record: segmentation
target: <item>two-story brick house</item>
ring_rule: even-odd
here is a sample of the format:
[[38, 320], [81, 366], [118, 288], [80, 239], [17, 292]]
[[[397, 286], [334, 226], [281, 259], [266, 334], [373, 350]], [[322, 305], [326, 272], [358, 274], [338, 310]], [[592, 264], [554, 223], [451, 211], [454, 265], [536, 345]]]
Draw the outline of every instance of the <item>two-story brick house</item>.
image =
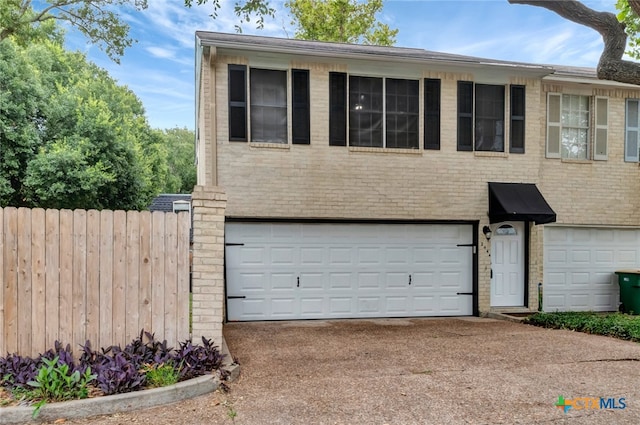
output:
[[198, 185], [222, 189], [228, 198], [225, 215], [225, 299], [227, 320], [276, 320], [281, 319], [471, 315], [495, 311], [525, 311], [538, 309], [539, 283], [544, 290], [544, 310], [614, 310], [618, 308], [617, 268], [640, 267], [639, 171], [640, 87], [596, 79], [594, 70], [499, 61], [404, 48], [351, 45], [205, 32], [196, 32], [196, 84]]

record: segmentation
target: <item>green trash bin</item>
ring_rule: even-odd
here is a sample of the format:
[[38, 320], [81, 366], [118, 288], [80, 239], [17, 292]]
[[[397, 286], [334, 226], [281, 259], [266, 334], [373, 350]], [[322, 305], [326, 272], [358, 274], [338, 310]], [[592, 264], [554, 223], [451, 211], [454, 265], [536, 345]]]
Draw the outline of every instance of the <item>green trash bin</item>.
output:
[[620, 270], [615, 272], [618, 276], [618, 281], [620, 288], [620, 301], [621, 303], [620, 310], [625, 313], [634, 314], [640, 314], [640, 270], [635, 270]]

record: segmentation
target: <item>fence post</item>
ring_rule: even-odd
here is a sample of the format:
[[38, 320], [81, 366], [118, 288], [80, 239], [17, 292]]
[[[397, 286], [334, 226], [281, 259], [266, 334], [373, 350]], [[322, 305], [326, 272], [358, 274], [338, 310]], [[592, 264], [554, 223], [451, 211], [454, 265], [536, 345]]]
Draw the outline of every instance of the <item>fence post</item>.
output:
[[225, 193], [221, 188], [214, 186], [196, 186], [192, 195], [193, 221], [192, 298], [192, 333], [195, 343], [199, 340], [201, 336], [211, 339], [219, 346], [222, 342], [222, 325], [224, 318], [224, 231], [226, 202], [227, 198]]

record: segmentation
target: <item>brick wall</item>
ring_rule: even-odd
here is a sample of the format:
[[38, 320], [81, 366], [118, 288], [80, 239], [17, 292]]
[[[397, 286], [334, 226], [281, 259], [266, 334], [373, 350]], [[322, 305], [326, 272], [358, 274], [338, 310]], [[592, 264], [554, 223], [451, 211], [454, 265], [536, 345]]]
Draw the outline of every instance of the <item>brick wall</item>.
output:
[[[538, 79], [504, 77], [503, 84], [526, 84], [526, 154], [457, 152], [456, 139], [457, 133], [456, 99], [458, 79], [484, 82], [481, 77], [468, 74], [422, 70], [414, 78], [438, 78], [442, 79], [441, 150], [437, 151], [338, 147], [328, 145], [328, 76], [330, 71], [349, 71], [347, 64], [287, 62], [286, 66], [310, 69], [311, 93], [311, 145], [252, 144], [228, 141], [227, 63], [255, 65], [250, 58], [218, 55], [215, 66], [215, 85], [217, 164], [214, 174], [218, 185], [224, 188], [229, 198], [225, 215], [235, 217], [370, 219], [456, 220], [478, 221], [480, 230], [488, 221], [488, 181], [535, 183], [558, 215], [558, 223], [575, 224], [640, 225], [640, 218], [630, 213], [640, 207], [638, 165], [624, 163], [624, 97], [639, 97], [640, 93], [601, 89], [592, 93], [609, 97], [609, 161], [570, 162], [545, 158], [546, 91], [571, 88], [545, 85]], [[529, 306], [537, 308], [537, 282], [542, 281], [542, 226], [531, 226]], [[478, 238], [488, 249], [479, 248], [479, 303], [481, 312], [489, 310], [490, 247], [481, 233]]]

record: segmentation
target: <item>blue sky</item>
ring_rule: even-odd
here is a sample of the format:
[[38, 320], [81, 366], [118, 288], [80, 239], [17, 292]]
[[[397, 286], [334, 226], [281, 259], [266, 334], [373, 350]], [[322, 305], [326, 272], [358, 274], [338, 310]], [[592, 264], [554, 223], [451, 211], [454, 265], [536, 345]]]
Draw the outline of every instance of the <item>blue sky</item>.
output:
[[[431, 0], [409, 1], [387, 0], [378, 19], [399, 30], [396, 45], [443, 52], [498, 59], [538, 63], [595, 67], [602, 48], [601, 36], [594, 31], [563, 19], [546, 9], [521, 5], [511, 5], [505, 0]], [[234, 33], [238, 20], [233, 13], [233, 1], [222, 0], [222, 7], [215, 20], [209, 16], [212, 10], [210, 4], [186, 9], [182, 0], [149, 0], [149, 8], [143, 12], [127, 11], [123, 15], [131, 26], [133, 37], [139, 41], [127, 50], [119, 65], [112, 62], [95, 46], [87, 45], [83, 39], [70, 33], [68, 47], [86, 52], [89, 59], [106, 69], [121, 84], [128, 86], [143, 101], [149, 122], [154, 128], [194, 127], [194, 31], [205, 30]], [[275, 19], [266, 22], [263, 30], [257, 30], [250, 22], [243, 25], [243, 33], [292, 38], [294, 32], [283, 1], [271, 2], [277, 11]], [[597, 10], [614, 11], [615, 0], [582, 2]]]

